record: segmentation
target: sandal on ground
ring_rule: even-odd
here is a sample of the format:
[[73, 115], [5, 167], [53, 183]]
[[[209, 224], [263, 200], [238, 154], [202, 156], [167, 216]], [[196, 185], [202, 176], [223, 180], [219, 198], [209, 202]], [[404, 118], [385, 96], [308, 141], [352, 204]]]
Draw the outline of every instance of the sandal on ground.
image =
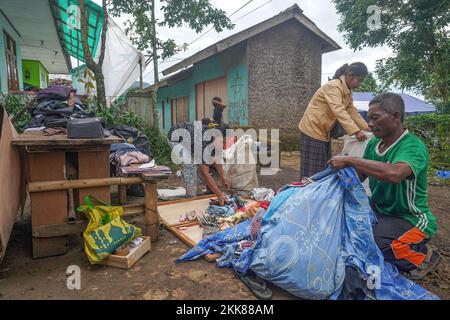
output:
[[419, 267], [415, 269], [405, 273], [405, 276], [412, 280], [421, 280], [425, 278], [440, 262], [441, 258], [441, 255], [437, 251], [432, 249], [428, 244], [427, 246], [427, 256], [425, 260]]
[[245, 275], [243, 276], [239, 276], [240, 279], [257, 298], [261, 300], [270, 300], [272, 297], [272, 289], [268, 288], [264, 280], [260, 279], [253, 279], [249, 275]]

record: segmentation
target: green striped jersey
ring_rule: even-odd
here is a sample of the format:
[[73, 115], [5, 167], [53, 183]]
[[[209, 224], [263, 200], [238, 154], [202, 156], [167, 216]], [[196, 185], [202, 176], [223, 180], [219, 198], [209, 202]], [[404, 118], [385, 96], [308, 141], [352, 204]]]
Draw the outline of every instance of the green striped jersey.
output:
[[431, 238], [436, 232], [436, 220], [431, 211], [428, 205], [427, 186], [427, 173], [429, 158], [427, 147], [418, 137], [406, 130], [400, 138], [392, 145], [382, 153], [378, 150], [382, 140], [379, 138], [374, 138], [369, 141], [364, 154], [364, 159], [379, 161], [392, 164], [404, 162], [408, 164], [414, 174], [398, 184], [394, 184], [376, 180], [376, 179], [369, 177], [369, 183], [372, 194], [371, 198], [377, 209], [380, 213], [404, 218], [421, 231]]

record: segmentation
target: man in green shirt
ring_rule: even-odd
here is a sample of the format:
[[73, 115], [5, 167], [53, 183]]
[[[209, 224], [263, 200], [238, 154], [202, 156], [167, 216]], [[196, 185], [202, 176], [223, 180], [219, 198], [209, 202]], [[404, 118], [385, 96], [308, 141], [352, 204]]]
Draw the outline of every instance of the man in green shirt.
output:
[[369, 176], [369, 183], [372, 194], [371, 201], [373, 208], [377, 215], [378, 223], [372, 227], [375, 240], [387, 261], [395, 265], [412, 279], [416, 280], [421, 279], [427, 274], [440, 262], [440, 254], [426, 244], [434, 235], [436, 231], [436, 220], [428, 207], [427, 186], [427, 171], [429, 159], [427, 147], [420, 139], [403, 127], [404, 111], [404, 103], [401, 96], [393, 93], [385, 93], [376, 97], [369, 103], [368, 124], [375, 137], [368, 143], [363, 158], [344, 156], [336, 156], [328, 162], [333, 168], [338, 169], [350, 166], [355, 168], [362, 182]]

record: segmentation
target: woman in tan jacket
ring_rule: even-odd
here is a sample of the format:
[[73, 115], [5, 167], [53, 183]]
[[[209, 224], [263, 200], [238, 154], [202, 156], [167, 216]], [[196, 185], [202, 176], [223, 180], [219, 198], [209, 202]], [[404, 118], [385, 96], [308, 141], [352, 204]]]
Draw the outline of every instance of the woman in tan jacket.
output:
[[364, 80], [368, 73], [367, 67], [363, 63], [357, 62], [350, 65], [346, 64], [337, 70], [332, 80], [325, 84], [315, 93], [308, 106], [299, 124], [300, 133], [300, 156], [301, 160], [300, 167], [301, 177], [309, 177], [325, 169], [327, 165], [327, 161], [331, 158], [331, 152], [330, 133], [335, 125], [340, 124], [344, 130], [348, 135], [355, 135], [359, 141], [364, 141], [366, 137], [362, 130], [368, 130], [368, 126], [365, 120], [361, 116], [353, 104], [352, 90], [358, 88]]

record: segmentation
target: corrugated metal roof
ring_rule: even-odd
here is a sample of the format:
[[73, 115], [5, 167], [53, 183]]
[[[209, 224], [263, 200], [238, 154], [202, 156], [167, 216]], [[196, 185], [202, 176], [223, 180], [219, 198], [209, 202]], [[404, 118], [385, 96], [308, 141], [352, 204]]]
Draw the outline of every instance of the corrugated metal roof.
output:
[[[426, 102], [422, 100], [405, 93], [399, 93], [402, 97], [404, 101], [405, 105], [405, 113], [430, 113], [436, 111], [436, 107], [431, 103]], [[367, 111], [369, 107], [369, 102], [374, 98], [376, 94], [369, 92], [353, 92], [353, 98], [355, 106], [359, 111]]]

